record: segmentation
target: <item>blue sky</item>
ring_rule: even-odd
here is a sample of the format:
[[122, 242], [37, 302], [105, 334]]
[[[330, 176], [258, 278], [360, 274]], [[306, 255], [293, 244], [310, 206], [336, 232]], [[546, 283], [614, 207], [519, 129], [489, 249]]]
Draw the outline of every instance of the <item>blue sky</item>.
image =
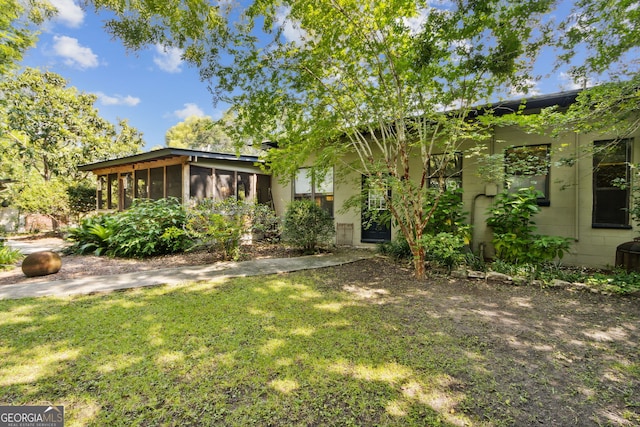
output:
[[[50, 0], [59, 10], [59, 16], [43, 28], [36, 47], [28, 51], [22, 65], [44, 69], [60, 74], [73, 86], [84, 92], [97, 94], [98, 100], [95, 105], [103, 117], [115, 123], [120, 119], [128, 119], [129, 124], [142, 132], [146, 143], [145, 150], [164, 145], [166, 130], [190, 116], [209, 116], [215, 119], [221, 118], [226, 106], [214, 107], [206, 83], [200, 81], [198, 70], [181, 61], [179, 52], [166, 50], [156, 46], [134, 53], [128, 53], [119, 40], [112, 40], [103, 28], [104, 18], [91, 11], [83, 11], [78, 5], [77, 0]], [[545, 94], [572, 89], [576, 87], [564, 74], [558, 73], [539, 83], [530, 94]], [[298, 36], [294, 28], [284, 23], [283, 31], [286, 37], [293, 40]]]
[[58, 17], [43, 28], [36, 46], [26, 53], [22, 65], [48, 70], [63, 76], [73, 86], [83, 92], [96, 94], [99, 98], [95, 105], [101, 116], [114, 123], [119, 119], [128, 119], [130, 125], [143, 132], [147, 150], [165, 144], [164, 136], [168, 129], [191, 115], [208, 116], [219, 119], [225, 109], [215, 109], [212, 104], [212, 98], [205, 83], [200, 81], [198, 70], [182, 62], [178, 52], [167, 51], [155, 46], [144, 51], [129, 54], [119, 40], [112, 40], [103, 27], [104, 19], [90, 11], [85, 12], [72, 0], [51, 0], [60, 12]]

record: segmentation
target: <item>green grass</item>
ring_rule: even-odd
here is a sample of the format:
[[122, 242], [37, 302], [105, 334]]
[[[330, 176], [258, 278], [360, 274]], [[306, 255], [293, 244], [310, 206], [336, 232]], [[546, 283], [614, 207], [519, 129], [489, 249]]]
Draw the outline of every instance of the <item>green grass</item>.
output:
[[382, 317], [376, 306], [360, 305], [345, 292], [315, 289], [312, 278], [301, 276], [294, 279], [277, 277], [237, 280], [228, 283], [145, 289], [100, 296], [90, 296], [67, 299], [32, 299], [0, 302], [0, 391], [0, 402], [15, 404], [48, 402], [65, 405], [68, 426], [87, 425], [254, 425], [448, 425], [448, 419], [466, 419], [463, 415], [449, 413], [459, 399], [446, 391], [451, 381], [438, 364], [465, 364], [464, 359], [419, 351], [424, 346], [455, 346], [447, 336], [433, 336], [422, 330], [408, 339], [394, 334], [394, 322]]
[[[310, 272], [290, 275], [228, 280], [224, 282], [150, 288], [107, 294], [58, 299], [47, 298], [0, 301], [0, 404], [53, 404], [65, 406], [66, 426], [259, 425], [411, 426], [510, 425], [516, 405], [529, 398], [522, 390], [501, 388], [490, 368], [491, 344], [475, 336], [455, 332], [460, 325], [431, 312], [425, 303], [413, 303], [411, 298], [381, 304], [335, 285], [339, 278], [325, 278], [326, 272]], [[503, 362], [519, 373], [513, 363]]]

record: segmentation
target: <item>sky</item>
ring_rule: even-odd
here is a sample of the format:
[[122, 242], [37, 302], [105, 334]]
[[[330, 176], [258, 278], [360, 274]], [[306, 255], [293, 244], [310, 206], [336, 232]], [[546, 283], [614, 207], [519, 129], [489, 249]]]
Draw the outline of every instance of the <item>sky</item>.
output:
[[181, 61], [179, 52], [166, 50], [156, 46], [135, 53], [127, 52], [119, 40], [112, 39], [103, 26], [105, 18], [97, 15], [92, 11], [83, 11], [74, 0], [51, 0], [59, 11], [58, 17], [42, 28], [36, 47], [27, 51], [21, 65], [55, 72], [68, 80], [68, 85], [86, 93], [92, 93], [99, 96], [95, 106], [102, 117], [114, 123], [121, 119], [127, 119], [130, 125], [142, 132], [145, 143], [144, 151], [165, 144], [165, 135], [168, 129], [189, 116], [209, 116], [215, 119], [221, 118], [225, 108], [214, 108], [211, 95], [206, 84], [200, 80], [198, 70]]
[[[190, 116], [208, 116], [214, 119], [220, 119], [228, 106], [214, 106], [206, 83], [201, 81], [197, 69], [181, 61], [179, 51], [168, 51], [159, 46], [152, 46], [145, 50], [133, 53], [127, 51], [119, 40], [114, 40], [104, 29], [105, 16], [96, 15], [92, 10], [84, 11], [75, 0], [50, 0], [59, 10], [58, 16], [43, 28], [36, 46], [26, 53], [22, 65], [55, 72], [67, 79], [69, 85], [83, 92], [96, 94], [98, 99], [95, 105], [102, 117], [114, 123], [121, 119], [127, 119], [129, 124], [143, 133], [145, 151], [165, 145], [165, 135], [168, 129]], [[536, 85], [528, 95], [547, 94], [577, 88], [564, 73], [557, 73]], [[284, 36], [292, 40], [299, 36], [294, 28], [283, 23]]]

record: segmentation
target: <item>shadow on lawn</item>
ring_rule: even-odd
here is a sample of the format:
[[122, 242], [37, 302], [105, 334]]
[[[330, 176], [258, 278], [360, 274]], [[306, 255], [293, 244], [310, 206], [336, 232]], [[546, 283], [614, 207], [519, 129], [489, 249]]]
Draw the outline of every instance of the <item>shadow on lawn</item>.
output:
[[631, 425], [639, 422], [638, 307], [635, 301], [597, 296], [454, 282], [417, 283], [401, 270], [378, 259], [340, 267], [300, 273], [131, 291], [66, 299], [33, 299], [1, 302], [0, 401], [5, 404], [65, 404], [68, 425], [467, 425]]

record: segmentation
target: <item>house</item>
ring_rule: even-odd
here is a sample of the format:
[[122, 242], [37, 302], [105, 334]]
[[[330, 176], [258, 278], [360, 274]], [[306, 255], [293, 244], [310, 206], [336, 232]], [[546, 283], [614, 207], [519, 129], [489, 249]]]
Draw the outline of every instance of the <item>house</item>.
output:
[[232, 197], [242, 200], [249, 200], [267, 204], [271, 204], [271, 176], [263, 172], [259, 165], [261, 160], [256, 156], [238, 156], [232, 154], [173, 148], [165, 148], [144, 153], [80, 166], [79, 170], [92, 172], [97, 178], [97, 211], [122, 210], [128, 208], [134, 199], [148, 199], [155, 200], [168, 197], [174, 197], [184, 202], [194, 199], [210, 198], [221, 199]]
[[[614, 266], [617, 246], [638, 236], [638, 229], [628, 212], [633, 198], [630, 189], [611, 185], [617, 178], [629, 181], [632, 171], [631, 165], [640, 162], [640, 131], [622, 140], [616, 135], [568, 133], [555, 138], [527, 133], [514, 125], [495, 129], [487, 148], [488, 154], [503, 154], [507, 165], [524, 156], [541, 160], [534, 175], [515, 172], [500, 182], [485, 183], [478, 176], [478, 158], [467, 158], [459, 152], [449, 174], [451, 183], [463, 188], [463, 203], [473, 230], [471, 245], [474, 252], [490, 258], [493, 254], [491, 230], [486, 226], [487, 212], [496, 194], [506, 188], [513, 192], [520, 188], [533, 186], [544, 195], [538, 201], [541, 211], [534, 220], [540, 234], [568, 237], [573, 242], [570, 253], [563, 258], [563, 263], [596, 267]], [[348, 199], [362, 192], [363, 177], [354, 172], [343, 178], [339, 170], [329, 171], [323, 180], [308, 176], [308, 168], [301, 168], [294, 179], [284, 186], [277, 181], [271, 186], [276, 210], [281, 213], [291, 200], [310, 197], [332, 214], [336, 225], [336, 243], [357, 246], [370, 246], [397, 238], [399, 231], [388, 223], [366, 227], [367, 209], [384, 209], [384, 194], [368, 190], [368, 198], [362, 210], [344, 212], [341, 208]], [[526, 113], [535, 114], [545, 107], [554, 106], [565, 108], [574, 102], [579, 91], [571, 91], [526, 99]], [[505, 103], [500, 106], [506, 112], [517, 110], [520, 105], [518, 101]], [[606, 145], [614, 147], [595, 156], [590, 147], [601, 147]], [[417, 158], [411, 170], [422, 171]], [[573, 158], [573, 162], [563, 162], [563, 158]]]
[[[542, 210], [534, 219], [539, 233], [567, 237], [573, 241], [571, 251], [562, 261], [568, 264], [601, 267], [614, 265], [618, 246], [635, 238], [638, 230], [629, 213], [632, 201], [631, 189], [611, 185], [617, 179], [630, 180], [633, 164], [640, 162], [640, 129], [626, 139], [619, 139], [617, 135], [566, 133], [557, 138], [529, 134], [514, 125], [494, 129], [493, 137], [486, 147], [489, 154], [503, 154], [509, 174], [499, 182], [484, 182], [479, 178], [477, 158], [468, 158], [458, 152], [449, 175], [450, 184], [462, 187], [464, 208], [473, 227], [472, 250], [487, 257], [492, 255], [491, 230], [486, 227], [487, 212], [496, 194], [506, 188], [510, 191], [533, 186], [544, 195], [537, 201]], [[83, 166], [80, 170], [91, 171], [98, 176], [98, 210], [127, 208], [134, 198], [156, 198], [175, 196], [184, 201], [202, 197], [248, 199], [270, 204], [282, 216], [291, 200], [310, 198], [332, 214], [336, 225], [336, 243], [342, 245], [365, 246], [373, 247], [378, 243], [395, 239], [399, 231], [388, 223], [368, 225], [369, 211], [385, 209], [384, 194], [378, 191], [367, 190], [368, 199], [361, 210], [342, 210], [346, 200], [363, 192], [364, 179], [359, 173], [333, 169], [321, 177], [311, 176], [309, 167], [302, 167], [287, 184], [272, 178], [258, 166], [259, 158], [181, 149], [167, 148], [151, 152]], [[526, 103], [526, 113], [535, 114], [543, 107], [554, 106], [565, 108], [575, 101], [578, 90], [529, 98]], [[508, 167], [511, 160], [523, 157], [541, 159], [535, 174], [521, 173]], [[521, 102], [514, 102], [501, 105], [505, 112], [516, 110]], [[596, 155], [588, 148], [606, 146], [613, 148]], [[563, 162], [562, 158], [573, 158], [572, 162]], [[416, 163], [412, 170], [422, 170]]]

